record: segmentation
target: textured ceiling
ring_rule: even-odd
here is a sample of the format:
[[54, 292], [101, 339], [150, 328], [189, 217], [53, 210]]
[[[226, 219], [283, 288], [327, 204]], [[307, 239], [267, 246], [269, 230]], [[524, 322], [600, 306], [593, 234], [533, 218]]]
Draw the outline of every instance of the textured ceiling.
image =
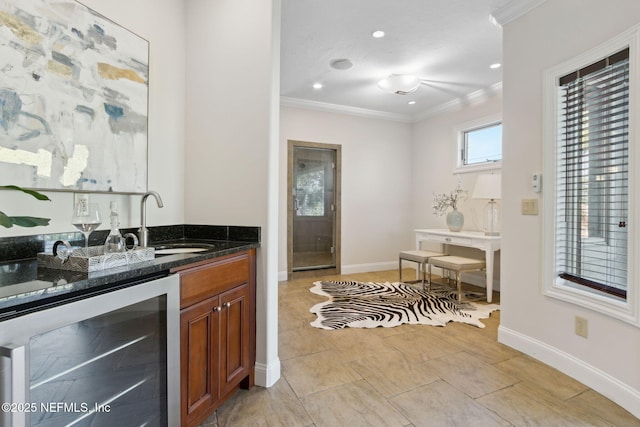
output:
[[[390, 116], [410, 118], [415, 117], [446, 103], [492, 87], [503, 80], [501, 69], [489, 69], [490, 65], [502, 60], [502, 29], [490, 21], [490, 9], [495, 0], [282, 0], [281, 67], [281, 95], [283, 100], [295, 103], [322, 103], [386, 113]], [[387, 94], [377, 87], [377, 82], [391, 74], [413, 74], [425, 81], [416, 92], [408, 95]], [[344, 58], [351, 60], [355, 66], [347, 70], [335, 70], [330, 65], [330, 61]], [[380, 39], [372, 38], [372, 32], [376, 30], [384, 30], [387, 36]], [[323, 89], [313, 89], [313, 83], [322, 83]]]

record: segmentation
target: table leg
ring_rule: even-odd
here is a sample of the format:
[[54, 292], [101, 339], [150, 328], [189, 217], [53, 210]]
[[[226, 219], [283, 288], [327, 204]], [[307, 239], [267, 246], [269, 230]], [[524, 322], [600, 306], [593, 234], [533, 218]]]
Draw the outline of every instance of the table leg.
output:
[[486, 262], [486, 282], [487, 300], [488, 304], [492, 302], [493, 280], [494, 256], [494, 252], [491, 248], [487, 248], [485, 252]]

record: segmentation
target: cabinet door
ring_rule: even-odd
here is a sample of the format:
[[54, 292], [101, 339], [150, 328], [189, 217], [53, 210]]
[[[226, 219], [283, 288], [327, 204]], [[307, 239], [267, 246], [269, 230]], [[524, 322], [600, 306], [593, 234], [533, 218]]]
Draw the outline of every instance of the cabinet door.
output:
[[219, 365], [218, 352], [220, 309], [220, 301], [218, 297], [212, 297], [181, 311], [181, 413], [182, 425], [196, 425], [210, 413], [210, 407], [219, 399]]
[[220, 373], [221, 395], [225, 394], [249, 375], [251, 371], [251, 338], [252, 332], [250, 306], [250, 295], [248, 283], [239, 286], [220, 295], [220, 301], [222, 308], [220, 319]]

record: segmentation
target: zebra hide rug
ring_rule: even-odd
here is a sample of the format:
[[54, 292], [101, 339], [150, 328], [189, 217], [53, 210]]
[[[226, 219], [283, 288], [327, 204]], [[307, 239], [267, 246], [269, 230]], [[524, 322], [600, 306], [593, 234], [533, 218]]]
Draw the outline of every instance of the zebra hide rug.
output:
[[486, 327], [479, 319], [488, 318], [491, 312], [500, 309], [498, 304], [477, 304], [465, 301], [458, 304], [455, 291], [433, 285], [431, 291], [423, 291], [421, 285], [411, 285], [403, 283], [383, 283], [348, 281], [319, 281], [309, 290], [313, 293], [329, 297], [327, 301], [315, 305], [309, 310], [319, 317], [310, 325], [324, 329], [341, 329], [347, 327], [360, 328], [393, 327], [403, 324], [420, 324], [438, 326], [444, 326], [451, 321], [467, 323], [482, 328]]

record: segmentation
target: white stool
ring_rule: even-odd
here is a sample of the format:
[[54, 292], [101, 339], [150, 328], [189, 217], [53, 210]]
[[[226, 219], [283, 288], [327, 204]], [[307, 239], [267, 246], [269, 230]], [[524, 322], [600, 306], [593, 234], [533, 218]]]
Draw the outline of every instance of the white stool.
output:
[[[427, 272], [427, 264], [435, 257], [440, 257], [447, 254], [421, 250], [412, 250], [408, 251], [401, 251], [399, 254], [399, 279], [402, 283], [402, 260], [419, 263], [419, 270], [422, 274], [422, 281], [423, 289], [425, 289], [425, 276]], [[428, 284], [431, 285], [431, 268], [429, 265], [429, 273]]]
[[486, 262], [483, 260], [453, 256], [442, 256], [430, 259], [430, 266], [438, 267], [450, 271], [454, 271], [456, 275], [458, 303], [462, 300], [461, 278], [462, 272], [484, 270], [486, 267]]

